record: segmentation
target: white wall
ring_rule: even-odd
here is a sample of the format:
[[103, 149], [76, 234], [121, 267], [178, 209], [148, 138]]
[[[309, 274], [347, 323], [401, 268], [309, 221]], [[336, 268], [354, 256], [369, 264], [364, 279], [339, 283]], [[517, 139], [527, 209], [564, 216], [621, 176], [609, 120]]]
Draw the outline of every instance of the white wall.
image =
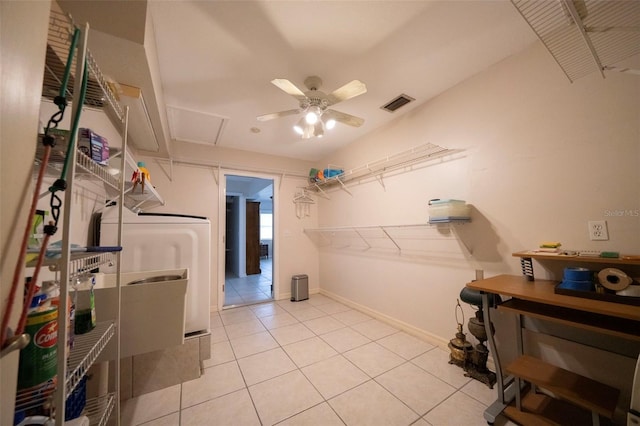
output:
[[[640, 253], [640, 166], [640, 78], [636, 75], [611, 73], [603, 80], [597, 72], [571, 85], [540, 43], [526, 51], [509, 58], [435, 98], [386, 128], [355, 143], [323, 161], [353, 167], [428, 142], [451, 148], [465, 148], [463, 155], [443, 162], [385, 179], [386, 191], [375, 182], [352, 186], [353, 197], [341, 190], [331, 193], [331, 200], [320, 200], [320, 225], [328, 226], [424, 223], [427, 219], [427, 201], [432, 198], [461, 198], [473, 205], [473, 223], [458, 227], [462, 240], [473, 250], [473, 256], [466, 260], [463, 248], [440, 259], [412, 262], [389, 258], [379, 260], [369, 255], [344, 254], [335, 250], [322, 251], [320, 259], [321, 288], [364, 307], [394, 318], [424, 334], [436, 337], [443, 343], [452, 338], [455, 331], [454, 308], [460, 289], [475, 276], [474, 269], [484, 269], [486, 278], [501, 273], [520, 274], [519, 260], [511, 256], [513, 252], [535, 248], [543, 241], [558, 240], [568, 249], [614, 250], [623, 253]], [[610, 241], [589, 241], [587, 231], [587, 220], [607, 219]], [[536, 275], [541, 278], [551, 275], [540, 265], [536, 265]], [[625, 216], [607, 216], [614, 210], [631, 211]]]
[[289, 297], [291, 275], [306, 273], [310, 278], [310, 291], [317, 291], [319, 287], [318, 253], [316, 248], [303, 233], [303, 227], [316, 227], [318, 218], [317, 210], [314, 206], [310, 217], [301, 220], [296, 217], [293, 199], [296, 190], [306, 184], [306, 179], [298, 176], [305, 176], [311, 166], [305, 162], [286, 158], [269, 156], [229, 149], [177, 142], [174, 148], [175, 157], [181, 160], [173, 164], [173, 170], [165, 160], [156, 160], [150, 157], [139, 157], [145, 162], [150, 172], [152, 183], [165, 200], [166, 204], [153, 210], [159, 212], [169, 212], [200, 215], [210, 218], [212, 223], [211, 268], [212, 285], [211, 290], [211, 308], [216, 311], [220, 303], [217, 290], [223, 285], [224, 274], [220, 267], [224, 265], [220, 257], [224, 250], [219, 229], [220, 211], [220, 199], [219, 194], [220, 170], [216, 165], [229, 166], [234, 170], [234, 174], [273, 178], [278, 197], [274, 197], [275, 220], [274, 255], [274, 287], [276, 299]]
[[[519, 273], [519, 262], [510, 255], [516, 251], [534, 248], [542, 241], [559, 240], [565, 248], [612, 250], [628, 253], [640, 253], [640, 217], [635, 215], [607, 217], [608, 211], [619, 210], [638, 211], [640, 207], [640, 167], [640, 79], [634, 75], [612, 73], [602, 80], [597, 73], [571, 84], [540, 44], [508, 59], [437, 97], [385, 129], [357, 142], [323, 161], [351, 167], [427, 142], [450, 148], [464, 148], [464, 153], [447, 161], [385, 179], [386, 191], [374, 182], [352, 187], [353, 197], [342, 191], [331, 193], [331, 200], [320, 200], [320, 221], [323, 226], [420, 223], [427, 220], [427, 201], [432, 198], [463, 198], [473, 205], [473, 222], [458, 229], [474, 253], [473, 259], [455, 266], [454, 270], [467, 269], [462, 277], [436, 265], [386, 265], [406, 272], [406, 268], [415, 268], [414, 274], [406, 278], [410, 282], [435, 281], [443, 284], [442, 290], [425, 283], [424, 301], [443, 291], [451, 296], [474, 275], [473, 270], [480, 266], [488, 276], [506, 272]], [[391, 286], [385, 278], [378, 278], [364, 258], [352, 256], [345, 260], [331, 252], [322, 256], [321, 273], [322, 287], [343, 294], [361, 294], [356, 299], [366, 305], [374, 304], [372, 285], [387, 293], [407, 290], [401, 282]], [[610, 241], [589, 241], [587, 233], [587, 220], [607, 219]], [[440, 320], [426, 329], [440, 336], [448, 336], [451, 325], [445, 312], [453, 312], [454, 298], [450, 296]], [[424, 322], [421, 316], [405, 313], [407, 321], [416, 324]], [[423, 307], [441, 309], [442, 298]], [[379, 306], [383, 311], [393, 310], [390, 303]], [[360, 270], [367, 271], [367, 279], [360, 276]], [[537, 275], [544, 276], [540, 267]]]
[[[0, 313], [4, 314], [18, 254], [18, 249], [27, 220], [26, 212], [30, 204], [32, 192], [31, 179], [32, 162], [35, 152], [42, 79], [43, 73], [50, 3], [46, 1], [36, 2], [4, 2], [0, 3], [0, 111], [0, 184], [1, 188], [0, 217], [0, 266]], [[18, 351], [0, 359], [0, 424], [13, 424], [13, 412], [17, 373]], [[10, 326], [15, 329], [21, 306], [22, 296], [20, 288], [15, 297]], [[23, 282], [22, 273], [19, 282]]]

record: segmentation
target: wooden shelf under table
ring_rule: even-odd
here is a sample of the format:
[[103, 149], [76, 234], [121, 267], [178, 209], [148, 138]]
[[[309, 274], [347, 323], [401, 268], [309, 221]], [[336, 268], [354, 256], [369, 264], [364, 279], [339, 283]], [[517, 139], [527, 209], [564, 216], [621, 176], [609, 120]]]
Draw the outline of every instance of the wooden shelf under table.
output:
[[617, 403], [620, 390], [548, 363], [531, 356], [522, 355], [507, 366], [507, 372], [528, 382], [533, 383], [549, 391], [563, 399], [591, 412], [593, 412], [612, 420]]
[[[540, 393], [534, 393], [530, 391], [523, 396], [522, 405], [523, 410], [518, 410], [513, 402], [505, 408], [504, 413], [508, 418], [521, 425], [534, 426], [546, 426], [585, 425], [591, 424], [592, 418], [589, 412], [571, 404], [548, 396]], [[607, 419], [603, 420], [602, 425], [609, 425]]]

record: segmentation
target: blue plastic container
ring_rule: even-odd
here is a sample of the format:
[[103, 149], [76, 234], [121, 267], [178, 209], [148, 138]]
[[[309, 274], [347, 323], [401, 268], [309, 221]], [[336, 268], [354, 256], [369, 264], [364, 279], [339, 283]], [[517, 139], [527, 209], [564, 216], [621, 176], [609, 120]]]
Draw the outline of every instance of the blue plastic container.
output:
[[568, 267], [564, 269], [564, 280], [573, 281], [587, 281], [591, 282], [593, 278], [592, 272], [586, 268], [576, 267]]
[[68, 395], [65, 405], [65, 422], [76, 418], [80, 416], [85, 407], [86, 403], [86, 388], [87, 376], [85, 375], [78, 383], [76, 387], [70, 395]]
[[563, 280], [557, 288], [572, 290], [583, 291], [594, 291], [594, 286], [593, 281], [589, 280], [590, 281], [583, 281]]
[[342, 174], [345, 172], [341, 169], [329, 169], [329, 168], [323, 170], [324, 176], [325, 178], [329, 178], [337, 176]]

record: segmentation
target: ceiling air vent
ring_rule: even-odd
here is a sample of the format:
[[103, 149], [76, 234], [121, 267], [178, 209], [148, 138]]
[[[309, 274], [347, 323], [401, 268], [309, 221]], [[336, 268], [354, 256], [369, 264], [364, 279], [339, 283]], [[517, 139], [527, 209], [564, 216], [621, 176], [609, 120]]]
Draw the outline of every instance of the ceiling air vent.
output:
[[415, 100], [415, 99], [404, 94], [400, 95], [381, 107], [381, 109], [385, 110], [389, 112], [394, 112], [398, 109], [407, 104]]

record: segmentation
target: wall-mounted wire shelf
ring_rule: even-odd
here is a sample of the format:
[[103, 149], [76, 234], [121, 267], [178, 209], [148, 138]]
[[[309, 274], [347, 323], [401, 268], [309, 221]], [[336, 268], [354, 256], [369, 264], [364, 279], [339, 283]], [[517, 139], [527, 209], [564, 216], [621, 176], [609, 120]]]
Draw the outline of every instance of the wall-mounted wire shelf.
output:
[[[118, 197], [120, 185], [120, 175], [119, 170], [98, 164], [82, 152], [77, 150], [76, 161], [76, 177], [78, 186], [104, 196], [105, 190], [108, 196], [114, 199]], [[164, 200], [151, 183], [147, 183], [143, 193], [140, 185], [134, 190], [130, 177], [137, 168], [137, 163], [127, 150], [125, 157], [125, 171], [122, 177], [125, 181], [124, 200], [124, 206], [136, 213], [166, 204]], [[59, 143], [51, 152], [49, 160], [47, 174], [52, 176], [61, 172], [67, 147]], [[41, 141], [41, 135], [39, 135], [34, 164], [34, 173], [37, 174], [38, 169], [41, 165], [44, 151]], [[109, 159], [113, 163], [117, 163], [123, 151], [119, 151]], [[50, 195], [49, 190], [40, 194], [40, 198]]]
[[[130, 180], [133, 173], [138, 167], [137, 163], [128, 151], [125, 153], [124, 188], [124, 206], [131, 211], [137, 214], [142, 211], [147, 211], [153, 208], [164, 205], [165, 201], [152, 184], [150, 181], [145, 183], [144, 192], [141, 184], [134, 185]], [[118, 191], [105, 187], [107, 194], [113, 201], [118, 197]], [[120, 151], [116, 156], [123, 155]], [[106, 204], [110, 204], [109, 200]]]
[[[59, 89], [64, 75], [66, 60], [68, 56], [72, 38], [75, 27], [70, 17], [60, 9], [57, 3], [53, 2], [50, 16], [42, 94], [45, 99], [52, 99], [59, 94]], [[105, 79], [90, 51], [87, 51], [87, 63], [89, 70], [89, 78], [84, 105], [91, 107], [107, 110], [111, 119], [115, 120], [118, 129], [125, 120], [125, 113]], [[66, 95], [68, 100], [73, 100], [74, 96], [73, 90], [75, 77], [73, 72], [76, 68], [76, 57], [74, 56], [72, 65], [72, 73], [70, 77]]]
[[134, 212], [146, 211], [152, 208], [166, 204], [164, 200], [150, 182], [146, 184], [143, 192], [140, 184], [135, 189], [133, 183], [127, 180], [126, 174], [137, 169], [137, 163], [127, 151], [125, 157], [125, 182], [124, 199], [125, 207]]
[[[82, 152], [78, 151], [76, 157], [76, 177], [81, 181], [85, 179], [95, 181], [108, 187], [112, 190], [118, 191], [119, 186], [119, 176], [111, 174], [108, 167], [98, 164]], [[66, 146], [62, 149], [53, 149], [49, 158], [48, 171], [48, 175], [54, 175], [61, 170], [64, 162], [66, 151]], [[44, 150], [39, 136], [34, 163], [34, 167], [37, 168], [41, 167]]]
[[458, 238], [454, 228], [458, 224], [467, 223], [471, 220], [455, 220], [434, 224], [381, 225], [309, 228], [303, 230], [319, 248], [326, 248], [359, 252], [373, 252], [400, 255], [425, 255], [436, 252], [443, 253], [442, 243], [447, 241], [463, 244], [467, 253], [471, 254], [470, 248]]
[[614, 70], [617, 63], [640, 53], [640, 2], [635, 0], [628, 1], [574, 0], [542, 1], [538, 0], [510, 0], [530, 26], [560, 66], [571, 82], [598, 70], [604, 78], [604, 70]]
[[326, 191], [332, 188], [340, 188], [350, 193], [347, 187], [347, 183], [363, 180], [370, 178], [374, 178], [384, 187], [383, 174], [398, 171], [419, 163], [437, 159], [449, 155], [461, 152], [461, 150], [446, 148], [429, 143], [423, 145], [380, 159], [346, 171], [336, 176], [319, 181], [310, 183], [305, 189], [311, 191], [318, 192], [328, 198]]
[[[66, 61], [61, 58], [67, 58], [75, 26], [70, 17], [66, 14], [53, 1], [51, 12], [43, 87], [43, 98], [52, 99], [59, 94], [59, 88], [64, 74]], [[86, 172], [93, 176], [98, 176], [105, 184], [106, 189], [109, 194], [117, 194], [119, 190], [119, 179], [124, 179], [127, 186], [125, 190], [125, 206], [135, 213], [165, 204], [164, 200], [150, 183], [146, 185], [144, 194], [140, 193], [134, 193], [130, 182], [131, 172], [137, 168], [137, 164], [128, 151], [125, 157], [125, 175], [121, 177], [117, 175], [111, 174], [111, 169], [93, 162], [88, 156], [78, 154], [76, 174], [81, 180]], [[111, 120], [116, 128], [120, 129], [125, 120], [126, 113], [89, 50], [86, 53], [89, 78], [84, 105], [92, 107], [102, 109]], [[53, 167], [64, 160], [66, 149], [57, 148], [54, 155], [50, 161], [54, 163]], [[71, 75], [67, 89], [67, 96], [70, 101], [74, 98], [73, 89], [74, 75]], [[37, 160], [42, 157], [42, 150], [40, 142], [37, 147], [41, 155], [36, 155]], [[110, 156], [110, 161], [115, 161], [121, 153]], [[72, 70], [76, 69], [76, 55], [73, 60]]]

